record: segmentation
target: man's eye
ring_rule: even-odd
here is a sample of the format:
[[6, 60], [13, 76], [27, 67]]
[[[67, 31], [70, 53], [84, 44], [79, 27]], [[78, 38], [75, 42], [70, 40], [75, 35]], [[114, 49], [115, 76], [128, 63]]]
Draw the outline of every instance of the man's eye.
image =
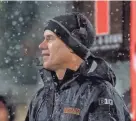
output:
[[54, 40], [54, 37], [52, 36], [50, 36], [45, 38], [47, 39], [45, 40], [49, 41]]

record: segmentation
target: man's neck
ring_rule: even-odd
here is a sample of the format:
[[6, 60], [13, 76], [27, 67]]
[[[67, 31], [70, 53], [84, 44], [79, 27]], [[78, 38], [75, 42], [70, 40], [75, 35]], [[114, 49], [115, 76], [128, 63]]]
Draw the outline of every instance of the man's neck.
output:
[[78, 58], [74, 58], [74, 60], [73, 58], [71, 62], [64, 65], [62, 69], [57, 69], [55, 72], [59, 80], [62, 80], [64, 78], [66, 71], [66, 69], [70, 69], [74, 71], [77, 71], [83, 61], [83, 60]]
[[57, 76], [59, 80], [63, 80], [66, 70], [67, 69], [59, 69], [55, 71]]

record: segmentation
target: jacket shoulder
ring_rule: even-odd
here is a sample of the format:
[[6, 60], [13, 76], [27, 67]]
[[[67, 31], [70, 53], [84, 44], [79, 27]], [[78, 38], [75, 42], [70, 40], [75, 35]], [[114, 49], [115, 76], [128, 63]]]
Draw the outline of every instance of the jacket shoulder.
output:
[[41, 88], [33, 94], [33, 95], [30, 101], [29, 106], [29, 111], [31, 111], [34, 106], [37, 102], [38, 100], [41, 96], [41, 95], [44, 91], [43, 92], [44, 88], [43, 86], [42, 88]]
[[123, 104], [124, 106], [124, 102], [123, 99], [120, 94], [119, 94], [115, 88], [110, 82], [106, 81], [105, 81], [101, 83], [100, 83], [97, 85], [95, 85], [97, 89], [98, 90], [99, 90], [98, 96], [97, 97], [98, 99], [96, 100], [103, 98], [104, 100], [104, 98], [108, 100], [109, 99], [110, 101], [111, 99], [113, 103], [116, 104], [118, 103], [118, 105], [120, 101], [122, 105]]
[[117, 119], [117, 120], [121, 119], [122, 116], [122, 119], [130, 119], [129, 111], [128, 110], [126, 105], [125, 104], [125, 103], [122, 98], [116, 90], [115, 87], [111, 86], [113, 85], [107, 81], [105, 81], [96, 85], [95, 86], [98, 91], [99, 89], [99, 94], [98, 92], [95, 100], [94, 98], [94, 102], [90, 105], [90, 113], [94, 114], [99, 113], [103, 114], [104, 112], [107, 113], [108, 113], [114, 117], [118, 118]]
[[39, 90], [35, 92], [32, 97], [32, 101], [39, 97], [43, 91], [44, 89], [44, 87], [39, 88], [41, 89], [37, 89]]

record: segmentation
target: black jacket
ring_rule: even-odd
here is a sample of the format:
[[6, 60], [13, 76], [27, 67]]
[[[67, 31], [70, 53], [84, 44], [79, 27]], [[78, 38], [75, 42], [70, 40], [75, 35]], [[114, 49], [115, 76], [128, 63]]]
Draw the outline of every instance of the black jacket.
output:
[[120, 96], [115, 89], [116, 78], [113, 72], [106, 62], [99, 58], [95, 58], [93, 62], [91, 57], [89, 57], [87, 61], [84, 62], [76, 72], [70, 71], [72, 70], [67, 69], [65, 76], [62, 82], [63, 83], [58, 83], [57, 77], [56, 77], [54, 72], [50, 72], [44, 69], [42, 69], [40, 73], [44, 83], [44, 87], [39, 90], [33, 98], [29, 107], [29, 109], [25, 121], [130, 121], [130, 116], [126, 106], [124, 102]]

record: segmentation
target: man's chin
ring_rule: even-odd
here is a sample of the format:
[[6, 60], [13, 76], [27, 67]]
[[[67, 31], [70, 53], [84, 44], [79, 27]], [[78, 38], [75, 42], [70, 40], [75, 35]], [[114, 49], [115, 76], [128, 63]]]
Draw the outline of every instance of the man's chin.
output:
[[43, 65], [44, 68], [48, 70], [52, 70], [51, 65], [50, 63], [45, 62]]

